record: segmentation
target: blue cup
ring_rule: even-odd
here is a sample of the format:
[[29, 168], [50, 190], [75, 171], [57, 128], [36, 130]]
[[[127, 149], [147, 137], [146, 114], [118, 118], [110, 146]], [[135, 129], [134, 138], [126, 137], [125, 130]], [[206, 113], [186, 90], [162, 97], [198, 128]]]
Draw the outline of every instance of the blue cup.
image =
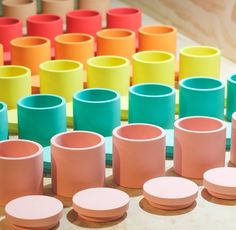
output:
[[236, 74], [231, 76], [230, 76], [227, 81], [227, 100], [226, 117], [229, 122], [230, 121], [232, 120], [232, 115], [236, 110]]
[[0, 141], [3, 140], [9, 139], [8, 138], [8, 120], [7, 109], [7, 105], [5, 103], [1, 102], [0, 103]]

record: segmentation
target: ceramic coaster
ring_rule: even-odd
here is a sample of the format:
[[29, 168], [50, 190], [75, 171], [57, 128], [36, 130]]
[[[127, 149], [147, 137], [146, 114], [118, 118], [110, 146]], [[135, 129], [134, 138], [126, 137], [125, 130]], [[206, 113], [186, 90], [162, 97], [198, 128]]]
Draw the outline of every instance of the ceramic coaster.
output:
[[213, 192], [209, 190], [207, 190], [209, 194], [215, 197], [220, 199], [231, 200], [236, 200], [236, 195], [234, 196], [227, 195], [221, 194], [214, 192]]
[[44, 146], [43, 151], [44, 167], [44, 172], [46, 173], [50, 173], [51, 171], [51, 147], [49, 146], [45, 147]]
[[42, 230], [44, 229], [48, 229], [58, 224], [59, 220], [63, 217], [63, 206], [62, 202], [55, 198], [47, 196], [35, 195], [31, 196], [26, 196], [15, 199], [11, 201], [6, 205], [5, 210], [6, 214], [6, 218], [9, 222], [11, 224], [17, 228], [27, 229], [38, 229]]
[[106, 222], [115, 220], [122, 217], [126, 212], [128, 210], [130, 197], [126, 193], [117, 189], [109, 188], [90, 188], [92, 189], [87, 189], [79, 192], [74, 195], [72, 201], [73, 199], [73, 206], [74, 210], [78, 213], [78, 216], [85, 220], [97, 222]]
[[156, 207], [169, 210], [176, 210], [188, 207], [194, 202], [197, 197], [198, 193], [198, 187], [195, 183], [190, 180], [184, 178], [178, 177], [159, 177], [150, 180], [145, 183], [143, 187], [143, 191], [144, 197], [148, 200], [150, 204]]
[[17, 113], [17, 109], [11, 109], [13, 110], [8, 110], [8, 121], [9, 133], [13, 135], [14, 135], [18, 134], [18, 124]]

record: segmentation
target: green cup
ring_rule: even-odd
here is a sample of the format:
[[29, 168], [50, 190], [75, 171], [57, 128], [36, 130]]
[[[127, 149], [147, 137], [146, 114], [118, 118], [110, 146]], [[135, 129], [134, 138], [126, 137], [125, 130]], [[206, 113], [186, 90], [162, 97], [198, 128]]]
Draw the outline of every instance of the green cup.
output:
[[236, 110], [236, 75], [233, 75], [229, 77], [227, 83], [227, 103], [226, 116], [228, 121], [231, 121], [232, 119], [232, 115]]
[[8, 120], [7, 109], [7, 105], [5, 103], [1, 102], [0, 103], [0, 141], [3, 140], [9, 139], [8, 138]]

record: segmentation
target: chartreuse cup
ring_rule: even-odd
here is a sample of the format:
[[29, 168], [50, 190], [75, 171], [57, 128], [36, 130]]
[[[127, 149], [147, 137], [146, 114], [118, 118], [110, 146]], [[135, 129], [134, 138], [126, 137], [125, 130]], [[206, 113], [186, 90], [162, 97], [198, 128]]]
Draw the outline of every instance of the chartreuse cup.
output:
[[8, 139], [8, 120], [7, 109], [7, 105], [4, 103], [0, 101], [0, 141], [3, 140]]
[[217, 78], [220, 78], [220, 62], [221, 54], [220, 50], [214, 47], [204, 46], [190, 46], [192, 47], [187, 47], [183, 48], [180, 52], [179, 73], [179, 78], [180, 80], [186, 78], [196, 76], [205, 76]]
[[44, 146], [50, 145], [50, 141], [51, 137], [58, 133], [66, 131], [66, 106], [65, 99], [59, 96], [47, 94], [37, 94], [21, 98], [18, 102], [18, 120], [19, 138], [24, 139], [35, 141], [39, 143]]
[[73, 95], [74, 93], [83, 89], [83, 64], [79, 62], [70, 60], [54, 60], [48, 61], [40, 64], [40, 93], [53, 94], [61, 96], [65, 98], [67, 102], [72, 101]]
[[116, 127], [120, 125], [120, 95], [116, 92], [112, 90], [100, 88], [96, 88], [94, 89], [86, 89], [74, 94], [73, 101], [73, 106], [74, 128], [76, 130], [81, 130], [92, 131], [100, 134], [104, 136], [112, 136], [112, 130]]
[[174, 124], [175, 114], [175, 89], [169, 86], [161, 84], [151, 83], [144, 84], [138, 84], [130, 87], [129, 94], [129, 114], [128, 119], [129, 123], [147, 123], [157, 125], [165, 129], [169, 129], [173, 128]]
[[214, 78], [202, 77], [190, 77], [192, 78], [183, 79], [179, 84], [179, 117], [196, 116], [206, 116], [213, 117], [221, 119], [224, 119], [224, 96], [225, 88], [224, 83], [219, 80]]
[[227, 103], [226, 116], [228, 121], [231, 121], [232, 119], [232, 115], [236, 110], [236, 75], [233, 75], [229, 77], [227, 83]]
[[0, 101], [6, 102], [8, 109], [13, 109], [17, 107], [17, 103], [18, 99], [24, 96], [30, 95], [31, 93], [31, 76], [30, 78], [31, 73], [30, 69], [27, 68], [22, 66], [11, 65], [8, 65], [4, 66], [0, 66]]

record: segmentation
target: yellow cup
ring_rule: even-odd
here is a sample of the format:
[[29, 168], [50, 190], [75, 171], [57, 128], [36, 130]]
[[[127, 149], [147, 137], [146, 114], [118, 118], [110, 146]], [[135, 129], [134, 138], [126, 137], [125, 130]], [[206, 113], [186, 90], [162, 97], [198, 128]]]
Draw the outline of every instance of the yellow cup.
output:
[[137, 52], [137, 53], [133, 55], [133, 84], [146, 83], [159, 83], [166, 84], [170, 86], [174, 87], [175, 79], [175, 59], [174, 55], [168, 52], [151, 50], [153, 51], [147, 51]]
[[40, 64], [40, 93], [53, 94], [61, 96], [65, 98], [67, 102], [71, 102], [74, 93], [83, 89], [83, 64], [79, 62], [70, 60], [51, 60], [53, 61], [48, 61]]
[[125, 96], [128, 95], [129, 86], [130, 82], [130, 61], [126, 58], [119, 56], [99, 56], [88, 59], [87, 63], [88, 67], [87, 72], [87, 87], [90, 88], [106, 88], [114, 90], [120, 93], [121, 96]]
[[179, 74], [179, 78], [180, 80], [185, 78], [197, 76], [206, 76], [211, 77], [220, 78], [220, 62], [221, 54], [220, 50], [214, 47], [204, 46], [190, 46], [192, 47], [187, 47], [183, 48], [180, 52], [180, 59]]
[[6, 103], [8, 107], [8, 109], [13, 109], [17, 107], [17, 102], [21, 97], [30, 95], [31, 93], [31, 72], [29, 68], [21, 66], [13, 65], [6, 65], [4, 66], [0, 66], [0, 101], [2, 101]]

